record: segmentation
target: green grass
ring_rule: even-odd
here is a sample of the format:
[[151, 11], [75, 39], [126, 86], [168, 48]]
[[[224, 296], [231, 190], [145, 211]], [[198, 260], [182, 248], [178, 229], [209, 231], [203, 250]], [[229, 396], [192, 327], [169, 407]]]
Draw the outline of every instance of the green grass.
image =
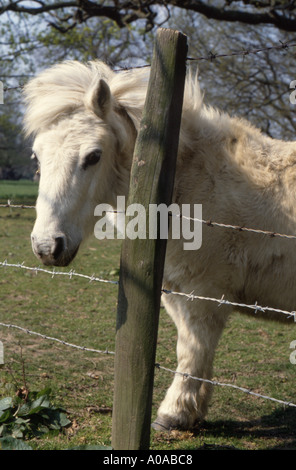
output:
[[12, 181], [6, 180], [0, 180], [0, 204], [7, 203], [8, 200], [10, 200], [12, 204], [22, 204], [30, 201], [34, 203], [38, 189], [38, 183], [27, 180]]
[[[39, 439], [30, 439], [30, 444], [34, 449], [43, 450], [64, 449], [78, 445], [91, 444], [110, 446], [112, 418], [111, 414], [113, 395], [113, 355], [103, 355], [82, 351], [10, 328], [0, 327], [0, 340], [4, 343], [5, 363], [0, 376], [0, 399], [10, 394], [10, 384], [20, 387], [25, 384], [32, 391], [52, 387], [52, 403], [65, 408], [72, 424], [67, 430], [61, 433], [53, 433]], [[0, 267], [0, 322], [14, 324], [70, 343], [97, 349], [114, 351], [117, 298], [117, 286], [93, 282], [83, 279], [49, 275], [17, 269]], [[286, 407], [224, 387], [216, 386], [206, 422], [195, 432], [180, 432], [174, 431], [169, 434], [151, 432], [151, 449], [244, 449], [248, 450], [296, 448], [296, 408]], [[296, 331], [293, 326], [266, 322], [237, 314], [231, 317], [218, 348], [215, 361], [214, 378], [219, 381], [235, 384], [265, 395], [295, 403], [295, 380], [296, 366], [290, 363], [290, 342], [296, 339]], [[11, 263], [23, 262], [29, 266], [40, 266], [32, 252], [30, 244], [30, 233], [34, 223], [35, 211], [31, 209], [0, 208], [0, 261]], [[72, 270], [113, 280], [118, 278], [120, 242], [110, 240], [101, 242], [91, 237], [82, 248], [71, 266], [60, 270], [67, 271]], [[166, 313], [161, 308], [157, 356], [156, 360], [167, 368], [175, 369], [176, 330]], [[12, 199], [14, 203], [34, 204], [38, 187], [29, 182], [4, 182], [0, 181], [0, 204]], [[153, 419], [172, 377], [168, 372], [156, 370], [153, 404]]]

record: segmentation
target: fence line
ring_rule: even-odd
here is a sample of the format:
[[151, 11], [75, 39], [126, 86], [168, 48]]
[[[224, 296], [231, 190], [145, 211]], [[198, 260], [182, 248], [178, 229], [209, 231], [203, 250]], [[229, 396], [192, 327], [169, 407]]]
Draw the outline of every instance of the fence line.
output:
[[[290, 312], [283, 310], [260, 306], [256, 303], [253, 305], [242, 304], [229, 301], [223, 298], [219, 299], [194, 295], [193, 292], [189, 294], [162, 289], [163, 294], [167, 294], [183, 296], [189, 300], [202, 300], [215, 302], [219, 305], [230, 305], [236, 307], [248, 308], [254, 310], [255, 313], [262, 312], [271, 311], [284, 314], [294, 318], [296, 322], [295, 311]], [[296, 407], [294, 403], [269, 397], [238, 386], [233, 384], [195, 377], [185, 372], [174, 371], [157, 363], [155, 367], [175, 375], [183, 376], [184, 379], [190, 379], [209, 383], [215, 386], [229, 387], [259, 398], [267, 399], [285, 406]], [[187, 57], [187, 61], [199, 61], [204, 60], [211, 61], [216, 59], [234, 56], [244, 56], [257, 53], [296, 47], [296, 43], [281, 43], [280, 45], [254, 49], [250, 49], [224, 54], [214, 54], [210, 51], [209, 56], [193, 57]], [[94, 276], [90, 276], [78, 273], [72, 270], [68, 272], [57, 271], [34, 267], [28, 267], [23, 264], [10, 264], [6, 262], [0, 262], [0, 266], [24, 269], [36, 272], [43, 272], [52, 276], [61, 275], [68, 276], [70, 279], [75, 276], [87, 279], [91, 282], [94, 281], [117, 285], [118, 281], [105, 280]], [[182, 217], [205, 224], [210, 227], [220, 227], [266, 235], [270, 237], [280, 237], [288, 239], [296, 239], [296, 235], [289, 235], [268, 231], [247, 228], [242, 226], [238, 226], [214, 222], [210, 220], [205, 220], [187, 217], [180, 215]], [[0, 326], [17, 329], [29, 334], [38, 336], [44, 339], [57, 342], [66, 346], [94, 353], [115, 355], [113, 351], [94, 349], [76, 345], [70, 343], [59, 339], [41, 334], [16, 325], [1, 323], [0, 321]], [[34, 206], [18, 205], [12, 205], [9, 200], [7, 205], [0, 204], [0, 207], [5, 207], [25, 209], [35, 208]], [[4, 87], [4, 91], [7, 91], [24, 88], [20, 85], [15, 87]], [[151, 65], [144, 65], [143, 67], [148, 67]], [[130, 67], [134, 69], [139, 67]]]
[[67, 276], [71, 279], [73, 277], [79, 277], [87, 279], [91, 282], [95, 281], [96, 282], [108, 283], [117, 285], [119, 281], [116, 281], [108, 280], [97, 277], [93, 275], [91, 276], [79, 273], [77, 273], [73, 270], [67, 271], [55, 271], [55, 269], [49, 270], [43, 268], [37, 267], [33, 267], [25, 266], [24, 263], [10, 264], [5, 260], [4, 262], [0, 262], [0, 266], [5, 267], [10, 267], [23, 269], [35, 272], [37, 275], [37, 272], [42, 272], [48, 274], [49, 274], [53, 277], [57, 275], [66, 276]]
[[13, 324], [8, 324], [0, 322], [0, 326], [11, 328], [14, 328], [22, 331], [28, 334], [38, 336], [44, 339], [45, 339], [57, 342], [70, 347], [85, 351], [103, 354], [107, 354], [114, 355], [115, 353], [107, 349], [103, 351], [104, 350], [99, 350], [76, 345], [70, 343], [63, 340], [45, 335]]
[[220, 58], [230, 57], [235, 56], [243, 56], [260, 53], [261, 52], [268, 52], [272, 50], [276, 50], [287, 49], [292, 47], [296, 47], [296, 43], [292, 42], [294, 43], [289, 44], [289, 41], [285, 42], [279, 41], [280, 43], [279, 45], [269, 46], [261, 48], [248, 49], [244, 49], [240, 51], [231, 52], [231, 53], [218, 54], [214, 54], [210, 51], [209, 56], [202, 56], [194, 58], [190, 57], [187, 57], [187, 60], [192, 61], [199, 61], [203, 60], [210, 61]]
[[[242, 56], [252, 55], [257, 54], [263, 52], [275, 51], [280, 50], [286, 50], [290, 48], [296, 47], [296, 42], [288, 43], [292, 40], [284, 42], [279, 41], [280, 44], [271, 46], [264, 47], [260, 48], [261, 47], [250, 49], [245, 49], [228, 53], [214, 53], [210, 51], [207, 56], [193, 57], [187, 57], [187, 61], [191, 62], [196, 61], [211, 61], [222, 58]], [[147, 68], [151, 66], [150, 64], [146, 64], [142, 65], [129, 67], [124, 67], [124, 66], [114, 70], [116, 72], [124, 70], [131, 70], [141, 68]], [[3, 90], [4, 92], [18, 89], [22, 89], [25, 85], [18, 85], [12, 87], [4, 86]]]
[[[206, 379], [193, 376], [185, 372], [176, 371], [169, 368], [163, 366], [159, 363], [155, 363], [155, 368], [168, 372], [175, 375], [179, 375], [186, 379], [190, 379], [211, 384], [214, 386], [218, 386], [231, 388], [253, 396], [275, 402], [285, 406], [296, 407], [296, 405], [292, 402], [286, 401], [263, 395], [246, 388], [238, 386], [234, 384], [227, 383], [221, 382], [214, 380]], [[80, 350], [101, 354], [111, 355], [115, 355], [115, 352], [107, 350], [101, 350], [75, 345], [60, 339], [52, 337], [12, 324], [8, 324], [0, 322], [0, 326], [10, 328], [14, 328], [24, 332], [24, 333], [37, 336], [47, 340], [54, 341], [64, 345], [70, 347]]]
[[35, 206], [21, 204], [17, 205], [11, 204], [11, 202], [9, 199], [6, 204], [0, 204], [0, 207], [3, 208], [13, 208], [30, 209], [35, 209]]
[[[265, 306], [265, 307], [258, 305], [256, 301], [254, 305], [229, 301], [222, 296], [220, 299], [209, 297], [195, 295], [193, 290], [191, 293], [178, 292], [162, 288], [161, 291], [164, 294], [168, 294], [182, 296], [191, 301], [196, 300], [208, 301], [216, 303], [220, 306], [225, 305], [241, 308], [247, 308], [253, 310], [255, 314], [258, 312], [266, 313], [267, 311], [284, 314], [289, 318], [293, 318], [296, 323], [296, 311], [289, 311]], [[95, 281], [96, 282], [109, 283], [114, 285], [118, 285], [118, 281], [106, 280], [93, 275], [91, 276], [75, 272], [74, 270], [66, 271], [55, 271], [55, 269], [49, 270], [38, 267], [30, 267], [23, 264], [25, 263], [19, 263], [13, 264], [9, 263], [5, 260], [4, 262], [0, 262], [0, 266], [4, 267], [25, 269], [36, 273], [41, 272], [49, 274], [53, 277], [58, 275], [70, 277], [70, 279], [75, 276], [87, 279], [91, 282]]]
[[[186, 216], [182, 215], [183, 214], [177, 215], [173, 215], [169, 213], [170, 216], [178, 217], [184, 219], [201, 223], [210, 227], [216, 227], [232, 229], [236, 231], [254, 233], [267, 236], [271, 238], [275, 237], [289, 239], [294, 240], [296, 239], [296, 235], [292, 235], [280, 233], [273, 231], [268, 231], [260, 229], [249, 228], [244, 226], [238, 225], [225, 224], [218, 222], [212, 221], [211, 219], [207, 220]], [[6, 204], [0, 204], [0, 208], [9, 208], [30, 209], [35, 209], [35, 206], [25, 205], [17, 205], [11, 204], [9, 200]], [[122, 213], [117, 211], [112, 211], [114, 213]], [[111, 211], [104, 211], [107, 212], [111, 212]]]
[[[274, 50], [281, 50], [296, 47], [296, 43], [294, 42], [289, 44], [292, 40], [284, 42], [279, 41], [280, 44], [271, 46], [264, 47], [260, 48], [261, 47], [250, 49], [243, 49], [239, 51], [236, 51], [228, 53], [214, 53], [210, 51], [207, 56], [193, 57], [187, 57], [186, 60], [191, 62], [196, 61], [212, 61], [216, 59], [223, 58], [238, 56], [244, 56], [257, 54], [263, 52], [268, 52]], [[138, 68], [143, 68], [150, 67], [150, 63], [138, 66], [132, 67], [124, 67], [114, 70], [116, 71], [137, 69]]]

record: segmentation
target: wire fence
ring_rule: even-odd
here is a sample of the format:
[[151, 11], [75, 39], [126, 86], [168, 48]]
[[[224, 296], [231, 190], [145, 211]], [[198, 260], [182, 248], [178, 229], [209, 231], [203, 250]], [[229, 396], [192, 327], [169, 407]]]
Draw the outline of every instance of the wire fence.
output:
[[[219, 382], [219, 381], [201, 378], [193, 376], [185, 372], [176, 371], [169, 368], [162, 366], [159, 362], [154, 365], [157, 369], [166, 371], [174, 375], [179, 375], [186, 379], [190, 379], [202, 382], [208, 383], [214, 386], [219, 386], [231, 388], [253, 396], [275, 402], [288, 407], [296, 407], [296, 405], [292, 402], [278, 399], [265, 395], [260, 394], [249, 389], [235, 385], [235, 384]], [[37, 336], [43, 339], [56, 342], [69, 347], [88, 352], [102, 354], [111, 355], [115, 355], [115, 352], [107, 350], [100, 350], [77, 345], [70, 343], [60, 339], [49, 336], [12, 324], [7, 324], [0, 321], [0, 326], [19, 330], [27, 334]]]
[[[267, 236], [272, 238], [275, 237], [284, 238], [294, 240], [296, 240], [296, 235], [279, 233], [275, 231], [268, 231], [260, 229], [250, 228], [243, 226], [239, 225], [225, 224], [220, 222], [216, 222], [210, 219], [208, 220], [185, 216], [181, 214], [173, 215], [169, 213], [170, 216], [179, 217], [188, 220], [201, 223], [210, 227], [217, 227], [230, 229], [241, 232], [249, 232]], [[10, 200], [5, 204], [0, 204], [0, 208], [6, 208], [31, 209], [35, 209], [35, 206], [21, 204], [17, 205], [12, 204]], [[118, 211], [106, 211], [104, 212], [121, 213]]]
[[[264, 306], [266, 307], [260, 306], [256, 301], [253, 305], [251, 304], [239, 303], [228, 300], [223, 297], [219, 299], [215, 298], [202, 296], [194, 294], [194, 291], [190, 293], [178, 292], [162, 288], [161, 293], [168, 295], [175, 295], [184, 297], [188, 300], [192, 301], [195, 300], [199, 300], [217, 303], [218, 306], [225, 305], [240, 308], [251, 309], [255, 314], [259, 312], [263, 313], [270, 312], [279, 313], [285, 315], [289, 318], [293, 318], [296, 323], [296, 311], [290, 311]], [[0, 267], [17, 268], [31, 271], [37, 274], [39, 272], [49, 274], [52, 278], [56, 276], [64, 276], [69, 278], [80, 277], [89, 280], [89, 282], [100, 282], [118, 285], [118, 281], [108, 280], [97, 277], [93, 275], [92, 276], [78, 273], [73, 270], [67, 272], [63, 271], [58, 271], [54, 269], [49, 270], [39, 267], [32, 267], [24, 265], [24, 263], [8, 263], [6, 260], [0, 263]]]
[[[296, 47], [296, 43], [293, 39], [285, 42], [279, 41], [279, 43], [264, 47], [251, 48], [243, 49], [237, 51], [233, 51], [224, 53], [215, 53], [211, 51], [207, 55], [196, 57], [187, 57], [187, 61], [190, 62], [209, 61], [213, 61], [218, 59], [222, 59], [239, 56], [244, 57], [251, 55], [258, 54], [264, 52], [276, 51], [285, 50]], [[115, 68], [115, 72], [119, 72], [123, 70], [131, 70], [141, 68], [149, 68], [151, 64], [143, 64], [145, 65], [133, 66], [129, 67], [123, 66], [116, 69]], [[4, 86], [3, 89], [4, 92], [15, 90], [21, 90], [25, 85], [17, 85], [15, 86]]]
[[[292, 402], [274, 398], [269, 396], [260, 394], [249, 389], [233, 384], [220, 382], [215, 380], [211, 380], [193, 376], [185, 372], [176, 371], [163, 366], [159, 363], [155, 363], [155, 368], [168, 372], [174, 375], [180, 375], [185, 379], [190, 379], [211, 384], [214, 386], [228, 387], [255, 397], [268, 400], [289, 407], [296, 407], [296, 405]], [[37, 274], [38, 272], [48, 274], [53, 278], [56, 276], [65, 276], [71, 279], [76, 276], [92, 282], [99, 282], [118, 285], [118, 281], [107, 280], [94, 276], [85, 275], [71, 270], [67, 272], [62, 271], [50, 270], [38, 267], [33, 267], [27, 266], [22, 263], [8, 263], [5, 261], [0, 263], [1, 268], [17, 268], [32, 271]], [[285, 314], [291, 317], [293, 316], [295, 322], [295, 312], [288, 312], [283, 310], [266, 307], [262, 307], [256, 304], [252, 305], [242, 304], [231, 302], [223, 298], [219, 299], [199, 296], [192, 293], [189, 294], [162, 289], [163, 294], [179, 295], [187, 298], [187, 300], [204, 300], [218, 303], [218, 305], [230, 305], [236, 307], [240, 307], [249, 308], [255, 311], [267, 312], [267, 310]], [[19, 330], [27, 334], [37, 336], [43, 339], [60, 343], [60, 344], [80, 350], [94, 353], [110, 355], [116, 355], [113, 351], [90, 348], [83, 346], [76, 345], [60, 339], [42, 334], [17, 325], [0, 322], [0, 326]]]
[[[270, 312], [280, 313], [296, 321], [296, 311], [287, 311], [266, 306], [261, 306], [256, 303], [252, 305], [241, 303], [236, 303], [224, 298], [216, 298], [200, 296], [193, 291], [189, 293], [171, 291], [166, 289], [162, 289], [162, 295], [174, 295], [181, 296], [191, 301], [203, 301], [214, 302], [220, 306], [223, 305], [248, 309], [252, 310], [255, 314], [259, 312], [263, 313]], [[210, 51], [208, 55], [197, 57], [187, 57], [187, 62], [200, 61], [212, 61], [229, 57], [240, 56], [244, 57], [248, 55], [265, 52], [285, 50], [296, 47], [296, 42], [292, 41], [288, 41], [278, 44], [260, 48], [245, 49], [238, 51], [217, 54]], [[118, 285], [118, 281], [103, 279], [97, 276], [78, 273], [73, 270], [67, 272], [28, 266], [23, 263], [9, 263], [5, 260], [0, 263], [0, 267], [7, 268], [21, 269], [49, 275], [53, 278], [57, 276], [64, 276], [70, 279], [74, 277], [82, 278], [91, 282], [99, 282], [109, 284]], [[173, 370], [163, 366], [159, 363], [154, 365], [158, 370], [162, 370], [174, 375], [181, 375], [185, 379], [195, 380], [209, 383], [215, 386], [227, 387], [259, 398], [269, 400], [288, 407], [296, 407], [296, 404], [257, 393], [249, 389], [232, 384], [196, 377], [184, 372]], [[247, 232], [273, 238], [277, 237], [292, 240], [296, 240], [296, 235], [292, 234], [286, 234], [241, 226], [221, 223], [216, 221], [193, 218], [180, 215], [182, 217], [205, 224], [209, 227], [213, 227], [229, 229], [241, 232]], [[46, 340], [57, 342], [65, 346], [88, 352], [99, 354], [114, 355], [113, 351], [89, 348], [85, 346], [76, 345], [66, 341], [39, 333], [17, 325], [4, 323], [0, 322], [0, 326], [4, 328], [16, 329], [30, 335], [34, 335]], [[20, 204], [13, 204], [10, 200], [5, 204], [0, 204], [0, 208], [23, 209], [35, 209], [35, 206]], [[21, 90], [23, 85], [15, 86], [4, 86], [3, 91]], [[139, 68], [150, 67], [150, 63], [136, 67], [123, 67], [115, 71]]]

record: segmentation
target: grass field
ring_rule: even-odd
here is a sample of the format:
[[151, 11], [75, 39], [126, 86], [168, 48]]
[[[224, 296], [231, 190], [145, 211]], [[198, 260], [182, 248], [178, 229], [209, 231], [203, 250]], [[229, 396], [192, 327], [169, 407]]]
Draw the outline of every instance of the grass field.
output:
[[[92, 444], [110, 446], [112, 417], [113, 379], [113, 356], [82, 351], [11, 328], [0, 327], [0, 339], [4, 345], [5, 363], [0, 372], [0, 399], [10, 394], [12, 385], [17, 388], [25, 386], [31, 390], [41, 390], [49, 386], [52, 390], [52, 401], [66, 410], [71, 423], [67, 429], [29, 440], [33, 449], [43, 450], [64, 449], [77, 445]], [[56, 276], [0, 266], [0, 322], [12, 324], [78, 345], [96, 349], [114, 351], [117, 292], [117, 286], [89, 281], [84, 279]], [[296, 408], [288, 407], [225, 387], [215, 387], [207, 420], [194, 432], [151, 433], [151, 449], [192, 449], [241, 449], [248, 450], [271, 449], [296, 449]], [[237, 314], [230, 319], [219, 346], [215, 360], [214, 379], [247, 388], [264, 395], [296, 403], [295, 392], [296, 365], [290, 363], [290, 342], [296, 339], [296, 327], [257, 320]], [[31, 252], [30, 235], [36, 212], [32, 209], [0, 208], [0, 261], [36, 266], [41, 265]], [[70, 268], [77, 272], [117, 281], [121, 243], [110, 240], [100, 242], [92, 237], [81, 249], [71, 267], [60, 269], [67, 272]], [[165, 311], [161, 308], [157, 356], [156, 361], [172, 370], [176, 368], [176, 331]], [[38, 186], [29, 182], [12, 182], [0, 181], [0, 205], [10, 199], [16, 204], [34, 204]], [[153, 419], [172, 377], [170, 373], [156, 369], [153, 405]]]

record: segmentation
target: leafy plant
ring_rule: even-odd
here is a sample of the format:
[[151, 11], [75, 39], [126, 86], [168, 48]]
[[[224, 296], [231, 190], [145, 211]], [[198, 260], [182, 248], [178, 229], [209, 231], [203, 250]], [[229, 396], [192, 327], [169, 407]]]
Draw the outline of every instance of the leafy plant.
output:
[[20, 388], [14, 397], [6, 397], [0, 400], [0, 441], [1, 445], [6, 442], [8, 437], [20, 439], [25, 438], [39, 437], [53, 430], [58, 431], [70, 424], [70, 420], [67, 417], [65, 412], [62, 408], [56, 407], [50, 403], [50, 394], [51, 390], [48, 388], [38, 392], [30, 391], [25, 387]]

